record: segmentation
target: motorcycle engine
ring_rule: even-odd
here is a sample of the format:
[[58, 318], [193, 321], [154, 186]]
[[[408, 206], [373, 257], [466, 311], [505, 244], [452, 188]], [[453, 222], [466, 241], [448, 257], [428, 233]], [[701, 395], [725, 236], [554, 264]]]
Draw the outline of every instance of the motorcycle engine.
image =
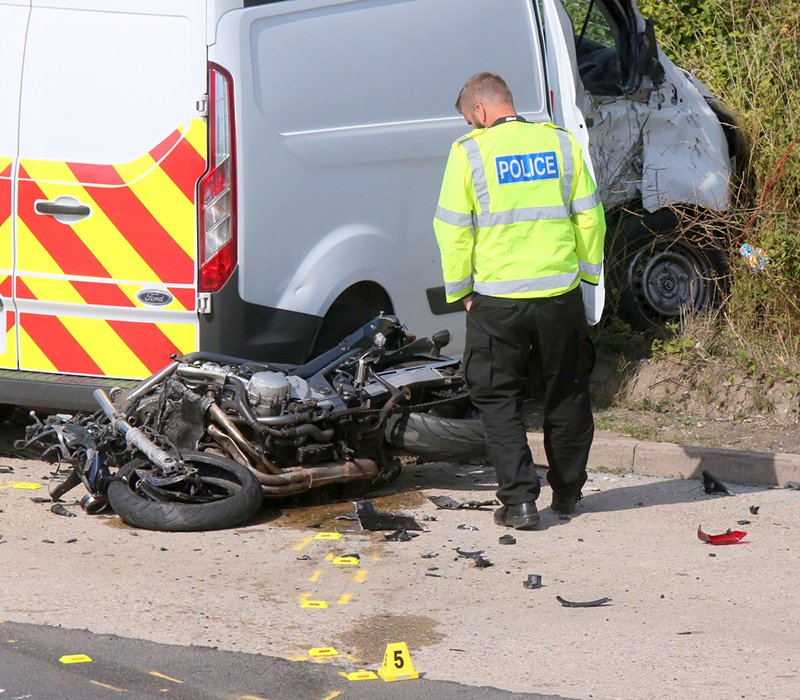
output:
[[248, 398], [257, 414], [263, 416], [273, 416], [279, 414], [282, 407], [290, 398], [291, 385], [289, 379], [282, 373], [270, 371], [254, 373], [246, 385]]

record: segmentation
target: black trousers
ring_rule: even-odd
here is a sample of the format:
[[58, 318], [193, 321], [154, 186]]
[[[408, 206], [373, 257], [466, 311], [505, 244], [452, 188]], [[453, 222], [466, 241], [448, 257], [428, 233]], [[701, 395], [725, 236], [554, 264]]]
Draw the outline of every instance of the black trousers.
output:
[[589, 376], [594, 364], [594, 349], [589, 337], [580, 287], [557, 297], [536, 299], [513, 299], [475, 295], [467, 319], [464, 371], [473, 403], [479, 410], [486, 435], [488, 454], [496, 471], [499, 488], [497, 495], [502, 504], [512, 505], [536, 500], [540, 492], [540, 484], [529, 447], [521, 408], [531, 370], [541, 373], [544, 387], [544, 446], [549, 466], [547, 480], [554, 489], [563, 494], [577, 494], [587, 479], [586, 468], [594, 431], [589, 389]]

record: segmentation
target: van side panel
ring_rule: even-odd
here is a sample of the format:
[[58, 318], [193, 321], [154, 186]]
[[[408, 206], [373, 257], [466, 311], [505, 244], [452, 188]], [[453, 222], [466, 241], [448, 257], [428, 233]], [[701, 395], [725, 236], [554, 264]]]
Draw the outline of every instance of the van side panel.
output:
[[134, 1], [67, 3], [52, 0], [43, 8], [35, 2], [31, 15], [21, 99], [20, 159], [16, 225], [16, 296], [19, 315], [19, 369], [66, 374], [137, 378], [147, 376], [167, 362], [169, 353], [197, 350], [196, 278], [197, 234], [195, 187], [206, 166], [206, 123], [197, 106], [206, 89], [205, 7], [202, 3]]
[[343, 290], [360, 281], [375, 282], [387, 291], [398, 316], [417, 333], [430, 333], [450, 324], [458, 334], [464, 321], [457, 316], [442, 320], [431, 314], [426, 289], [442, 286], [441, 271], [431, 224], [450, 144], [469, 129], [453, 106], [460, 87], [471, 74], [485, 69], [503, 74], [514, 92], [519, 110], [532, 120], [548, 119], [542, 54], [530, 0], [437, 0], [326, 2], [271, 3], [222, 16], [210, 57], [241, 78], [236, 91], [239, 179], [239, 292], [245, 302], [320, 317]]
[[18, 124], [19, 108], [18, 104], [22, 72], [22, 63], [28, 18], [30, 11], [30, 0], [18, 0], [14, 2], [0, 0], [0, 367], [17, 369], [16, 316], [13, 295], [13, 261], [14, 243], [13, 184], [18, 148]]

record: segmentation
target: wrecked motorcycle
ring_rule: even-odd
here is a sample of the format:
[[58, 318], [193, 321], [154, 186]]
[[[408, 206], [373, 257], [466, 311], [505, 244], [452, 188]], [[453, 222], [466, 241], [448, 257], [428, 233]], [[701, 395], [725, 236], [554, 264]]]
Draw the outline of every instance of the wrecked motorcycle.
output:
[[88, 512], [97, 512], [108, 505], [128, 524], [149, 529], [180, 531], [217, 529], [239, 525], [254, 515], [264, 498], [296, 495], [324, 485], [358, 481], [377, 486], [398, 476], [402, 457], [412, 457], [426, 461], [461, 461], [485, 455], [484, 432], [472, 409], [459, 361], [441, 355], [450, 333], [442, 330], [428, 339], [411, 336], [396, 317], [382, 314], [309, 363], [298, 366], [249, 360], [202, 352], [175, 357], [167, 366], [129, 390], [96, 391], [94, 395], [101, 409], [95, 415], [52, 416], [29, 427], [21, 448], [40, 448], [45, 459], [66, 462], [74, 466], [67, 479], [50, 489], [53, 501], [82, 482], [88, 491], [82, 504]]

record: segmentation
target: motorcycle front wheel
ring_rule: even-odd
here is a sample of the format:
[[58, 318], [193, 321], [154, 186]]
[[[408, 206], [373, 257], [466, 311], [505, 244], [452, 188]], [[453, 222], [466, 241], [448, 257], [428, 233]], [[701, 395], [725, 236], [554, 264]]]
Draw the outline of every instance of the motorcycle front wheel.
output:
[[195, 469], [198, 475], [179, 487], [153, 487], [146, 480], [147, 474], [154, 471], [152, 465], [145, 459], [137, 459], [122, 466], [108, 487], [108, 497], [111, 507], [127, 524], [144, 529], [167, 531], [204, 531], [236, 527], [248, 521], [261, 507], [263, 496], [259, 481], [247, 468], [229, 459], [208, 453], [184, 451], [182, 455], [183, 462]]
[[411, 412], [392, 416], [386, 423], [385, 436], [388, 443], [402, 452], [420, 457], [427, 461], [465, 461], [486, 456], [485, 436], [480, 420], [476, 418], [449, 418], [426, 413]]

